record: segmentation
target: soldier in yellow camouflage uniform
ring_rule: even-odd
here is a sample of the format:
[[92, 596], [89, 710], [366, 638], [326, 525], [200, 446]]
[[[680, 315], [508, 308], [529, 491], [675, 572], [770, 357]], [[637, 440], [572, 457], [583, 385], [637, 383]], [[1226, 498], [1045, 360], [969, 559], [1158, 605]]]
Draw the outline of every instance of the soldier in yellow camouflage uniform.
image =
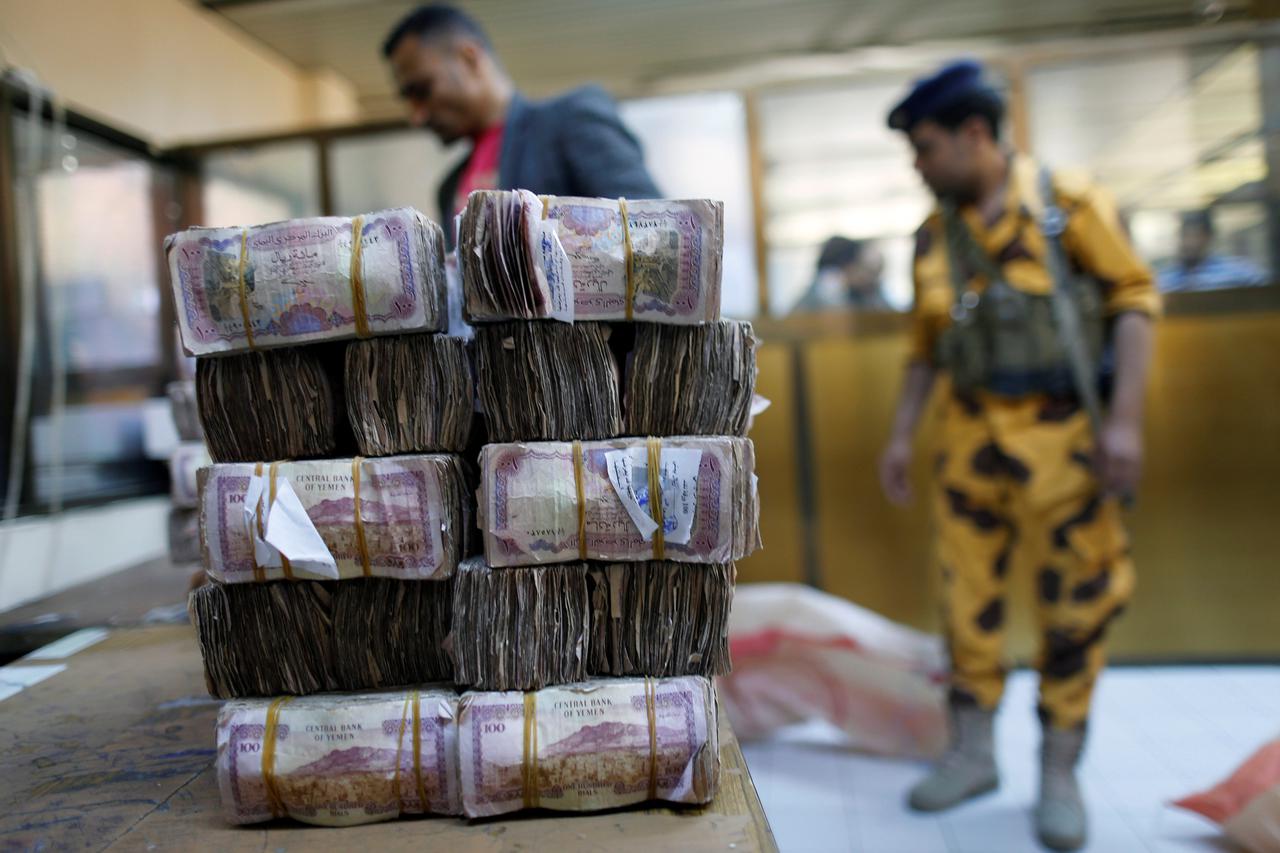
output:
[[[1014, 549], [1025, 549], [1034, 562], [1042, 640], [1038, 663], [1041, 676], [1039, 711], [1044, 728], [1041, 787], [1035, 822], [1042, 842], [1056, 849], [1075, 849], [1084, 843], [1087, 823], [1074, 772], [1083, 744], [1091, 694], [1104, 663], [1104, 632], [1132, 595], [1135, 574], [1117, 500], [1136, 486], [1141, 458], [1141, 406], [1150, 342], [1150, 321], [1160, 307], [1150, 271], [1135, 255], [1107, 197], [1084, 181], [1041, 171], [1028, 159], [1010, 154], [997, 142], [1003, 103], [976, 63], [962, 61], [920, 82], [890, 116], [890, 126], [911, 136], [917, 169], [941, 202], [917, 233], [912, 350], [901, 403], [881, 473], [887, 496], [899, 504], [910, 498], [906, 475], [914, 429], [937, 374], [952, 378], [935, 462], [937, 554], [944, 581], [944, 628], [951, 655], [952, 747], [931, 776], [911, 791], [910, 805], [926, 812], [946, 808], [997, 787], [992, 722], [1004, 688], [1005, 587]], [[1018, 359], [1059, 345], [1058, 315], [1051, 253], [1057, 240], [1064, 269], [1092, 280], [1098, 341], [1109, 340], [1090, 376], [1111, 389], [1110, 405], [1096, 432], [1067, 361], [1023, 365]], [[1039, 331], [1025, 334], [1016, 324], [1031, 325], [1040, 317]], [[1058, 216], [1059, 228], [1051, 232], [1047, 211]]]

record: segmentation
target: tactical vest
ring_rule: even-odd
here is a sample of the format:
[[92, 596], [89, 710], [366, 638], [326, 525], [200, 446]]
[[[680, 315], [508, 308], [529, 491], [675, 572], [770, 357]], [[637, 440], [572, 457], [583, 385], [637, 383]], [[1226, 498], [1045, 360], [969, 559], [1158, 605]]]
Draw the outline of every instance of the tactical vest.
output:
[[[1051, 294], [1032, 294], [1012, 286], [1005, 279], [1001, 267], [980, 247], [952, 203], [943, 203], [942, 211], [952, 283], [955, 293], [950, 325], [939, 335], [935, 362], [950, 373], [953, 388], [963, 393], [982, 388], [1008, 397], [1037, 393], [1077, 393], [1094, 418], [1097, 406], [1097, 370], [1105, 344], [1101, 288], [1095, 278], [1073, 274], [1061, 243], [1066, 218], [1055, 202], [1050, 174], [1042, 170], [1040, 182], [1044, 211], [1038, 221], [1046, 241], [1046, 265], [1052, 281]], [[988, 281], [985, 290], [974, 290], [964, 273], [973, 268]]]

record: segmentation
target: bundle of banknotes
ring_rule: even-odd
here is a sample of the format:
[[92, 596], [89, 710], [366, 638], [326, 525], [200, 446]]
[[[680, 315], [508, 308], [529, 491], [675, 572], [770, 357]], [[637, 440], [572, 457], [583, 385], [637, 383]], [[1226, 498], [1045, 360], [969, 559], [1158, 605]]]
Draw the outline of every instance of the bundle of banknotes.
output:
[[467, 446], [474, 414], [474, 388], [464, 340], [438, 335], [408, 335], [352, 342], [347, 346], [345, 364], [345, 393], [348, 417], [360, 454], [368, 456], [431, 452], [462, 452]]
[[490, 441], [541, 440], [563, 440], [612, 437], [622, 432], [618, 370], [609, 346], [610, 327], [599, 323], [564, 324], [511, 322], [477, 327], [474, 343], [476, 355], [478, 392], [487, 422]]
[[401, 581], [384, 578], [356, 578], [333, 582], [306, 581], [253, 584], [206, 583], [191, 594], [188, 607], [201, 651], [208, 690], [215, 698], [309, 694], [326, 691], [371, 689], [452, 680], [454, 670], [444, 643], [450, 630], [453, 586], [450, 581]]
[[634, 344], [628, 362], [623, 410], [627, 435], [746, 435], [756, 380], [756, 340], [750, 323], [739, 321], [722, 321], [701, 326], [685, 327], [645, 324], [636, 327]]
[[743, 558], [760, 546], [754, 448], [749, 438], [692, 436], [657, 439], [627, 438], [576, 443], [560, 442], [489, 444], [482, 449], [477, 513], [487, 561], [493, 567], [531, 565], [584, 559], [618, 561], [661, 559], [699, 563], [726, 563]]
[[198, 487], [198, 473], [200, 468], [212, 463], [205, 443], [198, 441], [184, 441], [176, 445], [170, 454], [169, 467], [172, 505], [177, 508], [186, 509], [195, 509], [198, 505], [199, 492]]
[[194, 592], [189, 606], [203, 655], [209, 692], [221, 698], [387, 687], [441, 680], [482, 689], [529, 689], [603, 676], [725, 675], [729, 672], [727, 625], [733, 593], [734, 569], [731, 564], [627, 563], [575, 563], [541, 567], [493, 569], [474, 559], [465, 561], [454, 579], [442, 581], [400, 581], [383, 578], [238, 584], [209, 583]]
[[[633, 327], [596, 323], [561, 324], [509, 322], [477, 327], [475, 339], [479, 394], [492, 441], [598, 439], [624, 435], [746, 435], [756, 378], [756, 340], [749, 322], [721, 321], [692, 327], [639, 324]], [[625, 367], [625, 393], [620, 395], [619, 377]]]
[[211, 457], [217, 462], [249, 462], [267, 459], [302, 459], [335, 455], [348, 433], [341, 403], [342, 387], [340, 377], [341, 350], [330, 347], [317, 346], [284, 349], [197, 360], [196, 380], [198, 404]]
[[465, 341], [440, 335], [407, 335], [200, 359], [197, 364], [200, 412], [208, 427], [211, 453], [215, 461], [226, 462], [360, 455], [373, 456], [430, 452], [462, 452], [468, 445], [474, 414], [474, 389]]
[[205, 567], [210, 577], [228, 584], [278, 579], [336, 579], [369, 576], [427, 580], [448, 577], [466, 554], [471, 523], [466, 472], [459, 457], [443, 454], [269, 463], [218, 463], [200, 470], [201, 539], [205, 550]]
[[538, 197], [524, 190], [472, 192], [460, 222], [459, 255], [466, 317], [474, 323], [508, 319], [621, 320], [687, 325], [710, 322], [719, 318], [723, 237], [723, 203], [701, 199], [620, 200], [566, 197]]
[[697, 676], [665, 679], [623, 679], [577, 683], [530, 692], [454, 692], [435, 688], [294, 698], [237, 700], [223, 705], [217, 723], [217, 775], [225, 817], [232, 824], [248, 824], [286, 817], [317, 825], [338, 826], [377, 822], [408, 814], [427, 812], [476, 818], [534, 808], [589, 812], [654, 800], [692, 804], [709, 803], [717, 789], [720, 769], [716, 703], [710, 682]]
[[729, 673], [728, 620], [733, 595], [734, 567], [730, 564], [695, 565], [663, 561], [628, 563], [570, 563], [539, 567], [492, 569], [477, 558], [463, 562], [453, 582], [455, 587], [450, 641], [457, 684], [485, 690], [533, 689], [600, 676], [724, 675]]
[[414, 209], [398, 208], [353, 217], [322, 217], [292, 220], [244, 228], [192, 228], [166, 237], [164, 245], [183, 345], [189, 355], [211, 355], [356, 337], [442, 330], [448, 325], [442, 230]]

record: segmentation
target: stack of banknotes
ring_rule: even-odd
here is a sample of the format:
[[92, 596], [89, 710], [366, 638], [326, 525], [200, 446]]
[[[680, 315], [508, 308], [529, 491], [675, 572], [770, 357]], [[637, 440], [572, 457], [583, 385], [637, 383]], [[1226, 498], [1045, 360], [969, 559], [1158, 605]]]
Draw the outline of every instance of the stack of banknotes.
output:
[[212, 458], [220, 462], [247, 462], [265, 460], [319, 458], [339, 453], [347, 435], [340, 377], [335, 369], [341, 358], [340, 349], [322, 345], [273, 350], [197, 359], [196, 381], [200, 414]]
[[203, 433], [196, 402], [195, 382], [189, 379], [170, 382], [166, 387], [166, 394], [170, 402], [170, 408], [174, 424], [179, 440], [184, 441], [203, 441]]
[[246, 227], [218, 228], [195, 227], [166, 237], [164, 245], [184, 349], [189, 355], [203, 356], [359, 337], [442, 331], [447, 322], [442, 229], [414, 209], [399, 208], [353, 217], [314, 217]]
[[198, 359], [197, 368], [200, 416], [204, 422], [212, 457], [221, 462], [317, 458], [358, 454], [368, 456], [429, 452], [462, 452], [468, 445], [474, 414], [474, 386], [465, 342], [457, 338], [426, 334], [388, 337]]
[[195, 383], [189, 380], [170, 382], [165, 388], [176, 433], [179, 440], [171, 452], [168, 460], [171, 492], [171, 503], [167, 525], [167, 538], [170, 563], [182, 566], [200, 562], [201, 556], [198, 529], [198, 510], [197, 471], [210, 460], [197, 410]]
[[211, 695], [221, 698], [307, 694], [453, 681], [453, 665], [445, 646], [451, 623], [453, 585], [447, 581], [410, 581], [361, 577], [335, 581], [288, 581], [234, 584], [209, 583], [192, 592], [189, 609], [202, 654], [207, 685]]
[[[193, 490], [207, 583], [193, 592], [189, 606], [211, 695], [227, 699], [217, 728], [219, 784], [228, 821], [248, 824], [280, 817], [341, 826], [424, 812], [481, 817], [531, 808], [589, 811], [646, 802], [707, 803], [718, 789], [719, 764], [714, 677], [730, 672], [727, 632], [737, 561], [761, 546], [754, 449], [746, 436], [755, 386], [757, 342], [749, 323], [720, 319], [723, 209], [717, 201], [565, 198], [483, 191], [473, 194], [459, 223], [459, 296], [448, 297], [440, 229], [415, 211], [402, 209], [237, 228], [190, 229], [165, 240], [184, 348], [197, 357], [196, 407], [213, 463], [200, 468]], [[444, 336], [451, 300], [475, 326], [473, 341]]]
[[235, 700], [224, 704], [217, 722], [217, 772], [226, 820], [239, 825], [287, 817], [317, 825], [338, 826], [377, 822], [407, 814], [430, 813], [478, 818], [533, 808], [588, 812], [658, 799], [678, 803], [707, 803], [715, 793], [719, 774], [717, 710], [712, 683], [701, 677], [598, 680], [546, 688], [535, 692], [457, 692], [433, 688], [292, 698]]
[[332, 459], [271, 463], [219, 463], [200, 469], [200, 524], [206, 571], [211, 578], [228, 584], [280, 579], [332, 579], [367, 576], [428, 580], [448, 578], [467, 552], [471, 525], [467, 471], [461, 458], [447, 453], [369, 458]]
[[728, 562], [746, 557], [760, 546], [759, 519], [753, 445], [749, 439], [725, 436], [692, 436], [657, 439], [620, 438], [602, 441], [489, 444], [481, 450], [478, 516], [486, 558], [491, 566], [521, 566], [581, 559], [610, 561], [660, 559], [699, 563]]
[[507, 321], [477, 327], [474, 342], [480, 403], [487, 417], [489, 441], [600, 439], [624, 435], [745, 435], [755, 388], [757, 342], [749, 322], [719, 321], [699, 326], [633, 325], [580, 322], [573, 324]]
[[536, 567], [493, 569], [476, 557], [463, 562], [451, 580], [427, 582], [380, 578], [235, 584], [209, 583], [194, 592], [190, 605], [210, 692], [221, 699], [402, 686], [437, 681], [486, 690], [533, 689], [600, 676], [724, 675], [729, 672], [727, 630], [735, 573], [732, 564], [695, 565], [663, 561], [628, 563], [575, 562]]
[[636, 200], [537, 196], [524, 190], [472, 192], [460, 222], [459, 251], [466, 317], [471, 321], [558, 319], [570, 321], [629, 321], [695, 325], [719, 318], [723, 240], [723, 204], [719, 201], [658, 199]]
[[697, 565], [664, 561], [624, 563], [578, 562], [526, 568], [490, 568], [480, 558], [464, 561], [456, 576], [450, 640], [457, 684], [478, 689], [532, 689], [599, 676], [725, 675], [729, 672], [728, 619], [733, 593], [734, 569], [731, 564]]

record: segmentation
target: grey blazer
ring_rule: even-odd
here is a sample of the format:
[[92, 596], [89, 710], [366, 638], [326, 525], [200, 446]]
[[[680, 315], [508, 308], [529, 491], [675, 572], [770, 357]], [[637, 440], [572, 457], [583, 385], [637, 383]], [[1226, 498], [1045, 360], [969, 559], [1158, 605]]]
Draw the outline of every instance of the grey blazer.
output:
[[[500, 155], [498, 181], [500, 189], [526, 189], [539, 194], [602, 197], [654, 198], [662, 196], [644, 165], [642, 148], [633, 134], [623, 124], [611, 97], [600, 86], [585, 86], [546, 101], [530, 101], [516, 93], [507, 112]], [[463, 161], [443, 181], [438, 191], [441, 219], [449, 244], [453, 244], [453, 199], [467, 161]]]

